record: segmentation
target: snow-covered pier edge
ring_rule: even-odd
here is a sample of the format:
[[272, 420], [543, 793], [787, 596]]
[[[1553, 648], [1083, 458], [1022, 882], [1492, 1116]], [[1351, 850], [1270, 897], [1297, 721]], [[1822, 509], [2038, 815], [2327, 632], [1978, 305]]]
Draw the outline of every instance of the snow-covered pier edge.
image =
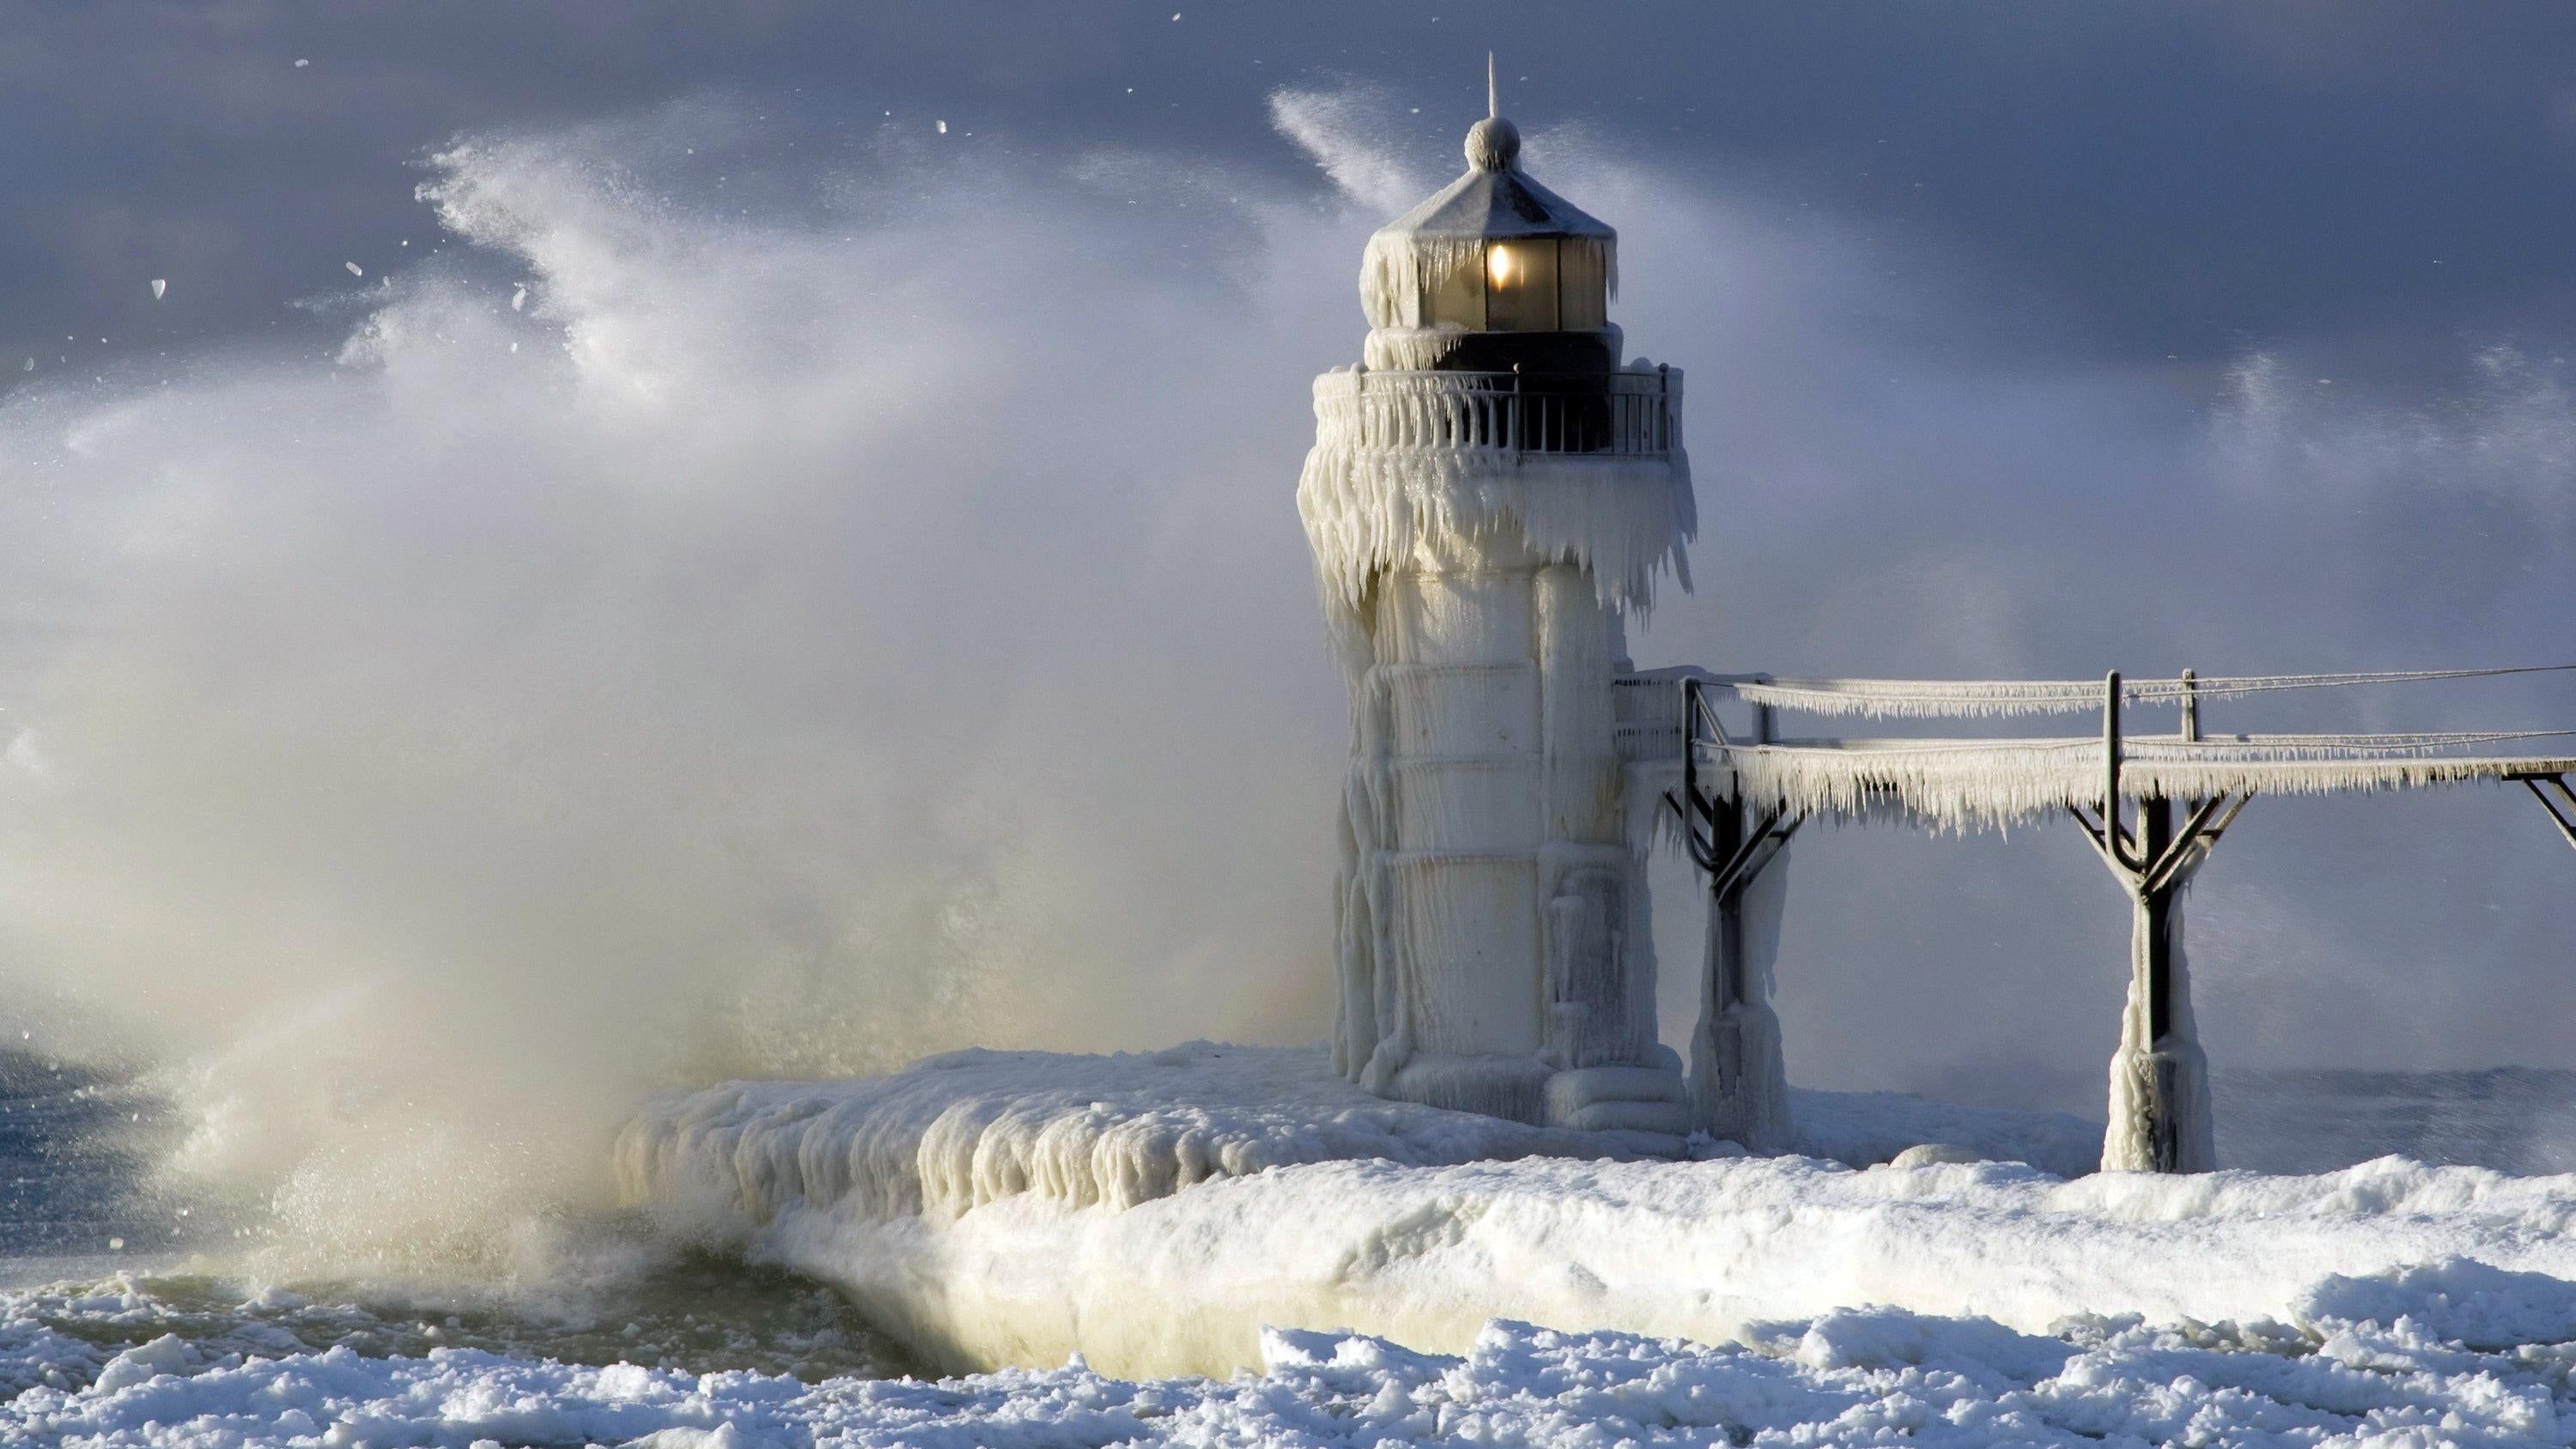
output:
[[[928, 1362], [958, 1370], [1062, 1365], [1072, 1353], [1122, 1377], [1225, 1372], [1263, 1364], [1262, 1327], [1359, 1330], [1432, 1352], [1466, 1352], [1491, 1318], [1720, 1342], [1860, 1304], [1990, 1320], [2033, 1334], [2087, 1317], [2301, 1326], [2316, 1319], [2319, 1295], [2355, 1280], [2464, 1259], [2538, 1279], [2551, 1314], [2576, 1307], [2576, 1177], [2522, 1177], [2389, 1159], [2322, 1176], [2100, 1174], [2069, 1180], [2020, 1162], [1855, 1168], [1806, 1156], [1649, 1163], [1572, 1155], [1586, 1137], [1373, 1098], [1332, 1077], [1320, 1054], [1194, 1045], [1144, 1057], [962, 1052], [883, 1078], [837, 1083], [742, 1083], [654, 1100], [620, 1137], [617, 1162], [625, 1193], [671, 1233], [784, 1265], [833, 1284]], [[1855, 1127], [1904, 1109], [1904, 1100], [1817, 1097], [1812, 1119]], [[2014, 1115], [1952, 1113], [1947, 1138], [2002, 1131]], [[2033, 1120], [2033, 1157], [2083, 1125]], [[1911, 1135], [1900, 1121], [1878, 1133], [1879, 1148]]]

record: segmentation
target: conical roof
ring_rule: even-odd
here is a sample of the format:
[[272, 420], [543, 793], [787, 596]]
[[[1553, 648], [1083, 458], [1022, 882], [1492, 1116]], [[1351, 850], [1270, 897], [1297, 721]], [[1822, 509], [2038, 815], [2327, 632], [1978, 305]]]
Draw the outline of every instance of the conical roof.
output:
[[1616, 288], [1616, 230], [1531, 179], [1518, 168], [1519, 134], [1509, 120], [1490, 115], [1470, 129], [1465, 144], [1470, 170], [1370, 238], [1361, 279], [1362, 299], [1373, 327], [1417, 326], [1419, 298], [1461, 267], [1481, 264], [1487, 242], [1551, 238], [1575, 241], [1596, 249], [1613, 296]]
[[[1378, 237], [1427, 236], [1506, 239], [1545, 236], [1576, 236], [1615, 240], [1616, 231], [1530, 178], [1517, 167], [1518, 139], [1509, 122], [1493, 117], [1470, 133], [1468, 148], [1470, 156], [1501, 161], [1500, 165], [1477, 165], [1378, 233]], [[1504, 145], [1479, 147], [1489, 127], [1508, 139]]]

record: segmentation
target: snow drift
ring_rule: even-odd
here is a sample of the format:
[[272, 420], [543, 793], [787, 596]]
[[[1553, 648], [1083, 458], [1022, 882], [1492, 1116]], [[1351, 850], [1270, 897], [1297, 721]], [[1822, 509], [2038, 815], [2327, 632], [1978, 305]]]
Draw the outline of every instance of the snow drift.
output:
[[1012, 1449], [1080, 1443], [1282, 1446], [1472, 1442], [1539, 1446], [1708, 1445], [2220, 1443], [2263, 1446], [2355, 1441], [2476, 1445], [2568, 1444], [2576, 1416], [2567, 1370], [2576, 1333], [2576, 1291], [2558, 1280], [2458, 1263], [2318, 1284], [2287, 1322], [2160, 1328], [2089, 1316], [2043, 1338], [1985, 1322], [1864, 1308], [1759, 1326], [1742, 1345], [1706, 1346], [1621, 1332], [1566, 1332], [1506, 1321], [1486, 1326], [1455, 1356], [1415, 1351], [1369, 1335], [1273, 1330], [1259, 1335], [1259, 1377], [1126, 1382], [1084, 1363], [935, 1382], [838, 1378], [812, 1383], [758, 1373], [523, 1361], [465, 1348], [372, 1359], [343, 1348], [269, 1356], [220, 1353], [168, 1333], [109, 1354], [56, 1328], [150, 1316], [151, 1297], [132, 1288], [83, 1300], [16, 1294], [0, 1305], [0, 1382], [35, 1384], [0, 1410], [0, 1442], [128, 1446], [259, 1442], [528, 1443], [622, 1442], [666, 1449], [805, 1442], [918, 1449]]

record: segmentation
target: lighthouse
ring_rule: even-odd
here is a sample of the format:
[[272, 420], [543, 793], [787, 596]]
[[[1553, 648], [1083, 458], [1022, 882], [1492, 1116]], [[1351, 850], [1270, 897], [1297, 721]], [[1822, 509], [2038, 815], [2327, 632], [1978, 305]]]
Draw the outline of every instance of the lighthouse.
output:
[[1467, 172], [1370, 238], [1359, 283], [1369, 329], [1358, 364], [1326, 372], [1313, 387], [1318, 431], [1298, 488], [1331, 638], [1351, 688], [1351, 740], [1337, 887], [1335, 1068], [1378, 1095], [1619, 1136], [1635, 1151], [1677, 1151], [1692, 1122], [1678, 1058], [1657, 1040], [1654, 963], [1643, 860], [1650, 806], [1630, 802], [1614, 681], [1629, 670], [1624, 631], [1665, 577], [1684, 585], [1694, 503], [1681, 433], [1681, 372], [1628, 359], [1608, 311], [1617, 283], [1617, 233], [1526, 175], [1515, 125], [1487, 115], [1466, 134]]

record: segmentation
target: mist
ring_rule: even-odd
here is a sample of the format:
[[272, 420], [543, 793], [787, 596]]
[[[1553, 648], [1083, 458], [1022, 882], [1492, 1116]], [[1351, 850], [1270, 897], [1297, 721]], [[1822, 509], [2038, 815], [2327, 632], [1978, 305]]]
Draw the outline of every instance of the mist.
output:
[[[1347, 720], [1292, 502], [1313, 374], [1358, 355], [1354, 272], [1364, 236], [1456, 168], [1388, 96], [1361, 89], [1273, 97], [1279, 148], [1316, 166], [1248, 173], [1165, 152], [934, 137], [765, 99], [716, 94], [607, 121], [455, 140], [422, 160], [422, 259], [305, 305], [344, 322], [340, 346], [319, 356], [235, 346], [0, 400], [0, 970], [10, 1010], [47, 1051], [140, 1064], [191, 1116], [169, 1172], [255, 1209], [305, 1261], [336, 1267], [503, 1259], [526, 1222], [607, 1202], [607, 1140], [644, 1092], [732, 1076], [871, 1072], [950, 1046], [1140, 1049], [1198, 1036], [1291, 1044], [1326, 1034], [1333, 828]], [[1700, 580], [1633, 637], [1639, 664], [1937, 675], [2324, 669], [2561, 661], [2576, 539], [2576, 417], [2545, 347], [2475, 342], [2445, 395], [2378, 393], [2325, 358], [2249, 352], [2221, 375], [2032, 355], [2038, 294], [2001, 324], [1954, 259], [1733, 178], [1628, 160], [1613, 133], [1533, 127], [1524, 163], [1622, 232], [1628, 350], [1688, 369]], [[2538, 997], [2562, 978], [2566, 857], [2526, 801], [2467, 795], [2254, 805], [2193, 898], [2199, 1012], [2217, 1061], [2576, 1065]], [[1792, 1079], [2090, 1108], [2118, 1015], [2125, 910], [2071, 833], [1947, 841], [1820, 828], [1799, 840], [1780, 984]], [[2539, 726], [2576, 720], [2566, 685], [2502, 684], [2388, 700], [2337, 724]], [[1686, 1034], [1697, 906], [1677, 865], [1659, 875], [1667, 1036]]]

